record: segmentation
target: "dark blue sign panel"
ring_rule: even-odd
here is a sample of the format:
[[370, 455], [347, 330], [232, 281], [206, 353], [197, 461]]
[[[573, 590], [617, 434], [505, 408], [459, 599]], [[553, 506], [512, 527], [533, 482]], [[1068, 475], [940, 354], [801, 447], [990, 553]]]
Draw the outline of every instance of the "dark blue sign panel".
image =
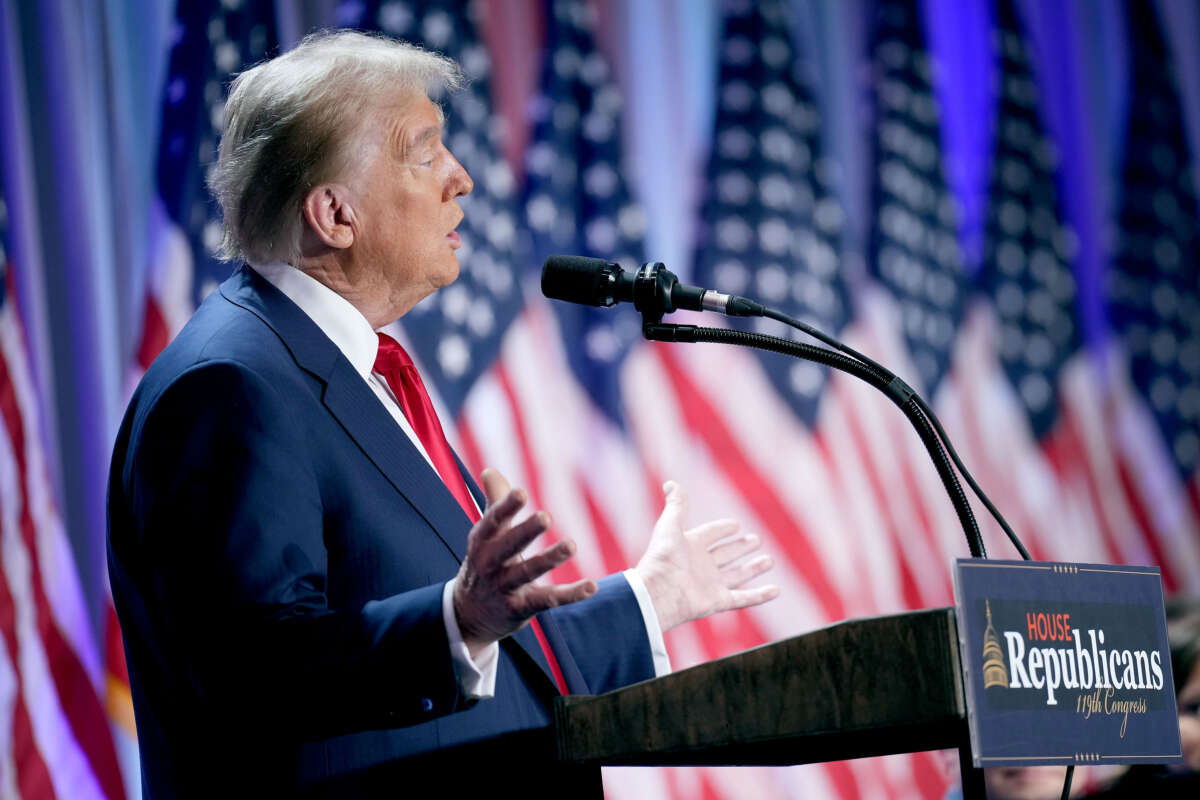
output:
[[1105, 763], [1180, 763], [1182, 759], [1159, 568], [1063, 563], [958, 559], [955, 571], [956, 608], [974, 764], [984, 766]]

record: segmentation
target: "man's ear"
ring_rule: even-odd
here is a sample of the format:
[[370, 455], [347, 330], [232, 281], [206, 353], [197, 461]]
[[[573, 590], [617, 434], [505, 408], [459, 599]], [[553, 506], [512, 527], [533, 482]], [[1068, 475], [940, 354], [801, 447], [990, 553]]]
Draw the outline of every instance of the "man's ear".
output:
[[312, 235], [316, 236], [323, 244], [331, 248], [342, 249], [350, 247], [354, 242], [357, 229], [357, 218], [348, 190], [344, 186], [337, 184], [323, 184], [313, 188], [305, 195], [302, 208], [304, 219]]

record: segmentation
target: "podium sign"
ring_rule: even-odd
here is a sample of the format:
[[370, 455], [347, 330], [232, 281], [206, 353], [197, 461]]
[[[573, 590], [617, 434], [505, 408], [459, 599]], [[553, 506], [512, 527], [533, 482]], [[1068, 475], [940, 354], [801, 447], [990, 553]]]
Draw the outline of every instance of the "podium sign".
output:
[[1112, 763], [1180, 763], [1182, 759], [1159, 568], [1063, 563], [958, 559], [955, 566], [956, 611], [973, 759], [976, 766]]

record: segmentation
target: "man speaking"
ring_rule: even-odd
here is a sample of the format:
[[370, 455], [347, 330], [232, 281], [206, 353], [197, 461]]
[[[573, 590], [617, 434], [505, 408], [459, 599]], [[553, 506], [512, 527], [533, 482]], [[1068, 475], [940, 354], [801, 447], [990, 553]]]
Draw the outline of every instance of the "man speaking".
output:
[[458, 276], [460, 205], [473, 181], [442, 142], [442, 116], [429, 94], [456, 88], [461, 76], [453, 62], [405, 43], [343, 30], [309, 37], [294, 50], [240, 74], [231, 87], [219, 157], [209, 181], [224, 213], [226, 257], [245, 262], [206, 301], [146, 374], [129, 407], [116, 442], [109, 487], [109, 555], [113, 592], [125, 637], [146, 797], [319, 794], [339, 797], [404, 795], [405, 780], [420, 772], [451, 791], [471, 785], [564, 788], [563, 779], [597, 783], [597, 775], [559, 770], [544, 745], [555, 695], [599, 693], [667, 671], [662, 632], [690, 619], [765, 602], [778, 594], [777, 587], [737, 588], [771, 567], [756, 539], [724, 520], [685, 530], [686, 498], [673, 483], [642, 560], [624, 574], [556, 586], [537, 580], [575, 552], [570, 540], [522, 556], [552, 522], [545, 512], [521, 515], [527, 497], [492, 469], [482, 473], [482, 492], [450, 448], [416, 368], [398, 343], [377, 331]]

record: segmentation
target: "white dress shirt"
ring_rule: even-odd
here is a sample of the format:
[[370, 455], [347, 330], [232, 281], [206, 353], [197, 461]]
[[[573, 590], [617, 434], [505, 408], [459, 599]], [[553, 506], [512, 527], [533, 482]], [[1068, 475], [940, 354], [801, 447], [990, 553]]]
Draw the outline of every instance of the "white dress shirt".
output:
[[[382, 375], [372, 371], [378, 348], [378, 337], [368, 321], [349, 301], [306, 273], [285, 263], [275, 262], [265, 265], [253, 265], [254, 270], [296, 304], [338, 348], [364, 380], [433, 470], [434, 465]], [[452, 602], [455, 580], [451, 579], [443, 586], [442, 611], [451, 650], [452, 661], [460, 688], [466, 697], [486, 700], [494, 695], [499, 648], [496, 642], [483, 650], [476, 659], [472, 659], [459, 629]], [[644, 582], [635, 570], [625, 570], [624, 575], [634, 593], [644, 620], [650, 644], [656, 675], [670, 674], [671, 669], [660, 625]]]

